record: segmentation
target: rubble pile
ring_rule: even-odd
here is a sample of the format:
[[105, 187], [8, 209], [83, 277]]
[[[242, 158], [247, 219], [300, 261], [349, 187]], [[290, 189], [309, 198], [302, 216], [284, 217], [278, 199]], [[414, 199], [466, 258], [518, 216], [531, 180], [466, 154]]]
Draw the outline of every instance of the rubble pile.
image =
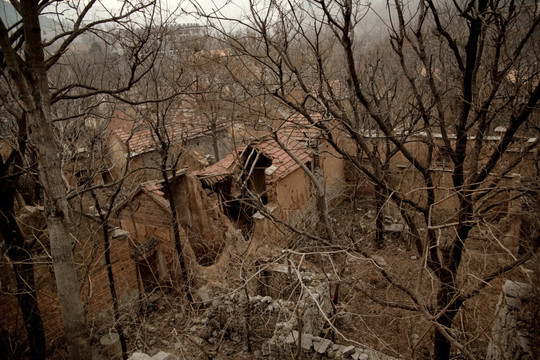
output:
[[337, 344], [328, 339], [306, 333], [302, 333], [299, 340], [299, 332], [283, 326], [280, 331], [277, 332], [275, 336], [264, 344], [262, 353], [265, 359], [272, 360], [287, 358], [294, 358], [298, 350], [299, 343], [301, 350], [300, 359], [313, 359], [315, 354], [318, 354], [317, 359], [326, 360], [326, 359], [353, 360], [392, 360], [393, 358], [381, 353], [368, 349], [359, 348], [351, 345], [343, 345]]
[[301, 282], [294, 289], [301, 287], [301, 297], [294, 301], [290, 300], [296, 297], [283, 294], [282, 298], [276, 298], [269, 296], [256, 295], [246, 297], [245, 293], [237, 292], [222, 296], [216, 296], [202, 319], [192, 327], [191, 331], [211, 343], [215, 343], [224, 336], [238, 343], [246, 339], [248, 334], [253, 338], [269, 339], [273, 337], [276, 327], [281, 323], [289, 323], [293, 326], [297, 325], [298, 314], [300, 314], [304, 331], [317, 334], [322, 331], [327, 319], [331, 316], [332, 309], [329, 284], [325, 277], [320, 276], [307, 272], [300, 272]]
[[156, 354], [153, 356], [148, 355], [148, 354], [136, 351], [127, 359], [130, 360], [178, 360], [178, 358], [172, 354], [161, 351]]
[[[336, 314], [331, 301], [331, 288], [328, 276], [303, 270], [296, 272], [296, 277], [286, 277], [282, 267], [265, 267], [272, 270], [257, 280], [259, 284], [227, 294], [215, 294], [209, 287], [204, 288], [207, 307], [203, 317], [192, 319], [192, 324], [187, 332], [188, 336], [180, 340], [172, 346], [177, 352], [195, 345], [207, 355], [219, 355], [224, 358], [235, 357], [275, 360], [289, 358], [311, 359], [315, 357], [319, 359], [388, 360], [393, 359], [385, 355], [365, 348], [335, 343], [328, 338], [331, 323], [339, 324], [344, 313]], [[150, 360], [155, 358], [143, 353], [135, 353], [130, 360]], [[276, 292], [279, 283], [282, 291]], [[249, 295], [257, 291], [263, 294]], [[173, 360], [176, 358], [165, 358], [162, 360]]]

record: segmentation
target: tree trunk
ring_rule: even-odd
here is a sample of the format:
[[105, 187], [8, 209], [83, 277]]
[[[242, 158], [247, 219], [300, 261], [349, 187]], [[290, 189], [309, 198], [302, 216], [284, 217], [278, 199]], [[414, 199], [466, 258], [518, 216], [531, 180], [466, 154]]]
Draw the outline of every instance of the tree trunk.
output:
[[175, 207], [175, 203], [173, 199], [173, 195], [169, 192], [169, 201], [171, 209], [171, 215], [173, 223], [173, 230], [174, 234], [175, 246], [177, 253], [183, 282], [183, 286], [185, 291], [187, 300], [192, 303], [193, 299], [190, 290], [188, 277], [187, 270], [184, 259], [180, 236], [180, 230], [177, 217], [177, 212]]
[[[107, 221], [102, 221], [103, 232], [104, 240], [104, 248], [107, 271], [109, 283], [109, 287], [111, 295], [113, 302], [113, 307], [115, 326], [115, 330], [119, 336], [120, 341], [122, 350], [122, 359], [127, 360], [127, 346], [124, 333], [123, 328], [120, 322], [118, 298], [116, 292], [114, 276], [112, 269], [112, 265], [110, 255], [110, 239]], [[98, 205], [98, 211], [102, 211], [101, 210]]]
[[164, 182], [164, 188], [171, 211], [171, 219], [173, 226], [173, 233], [175, 246], [178, 257], [182, 280], [182, 287], [189, 302], [193, 302], [193, 298], [190, 291], [189, 280], [186, 266], [183, 255], [183, 252], [180, 235], [180, 228], [177, 214], [176, 205], [172, 191], [173, 185], [169, 180], [165, 165], [167, 161], [166, 157], [163, 158], [161, 171]]
[[90, 360], [91, 356], [89, 337], [85, 322], [85, 313], [80, 294], [79, 283], [75, 261], [73, 253], [72, 238], [69, 229], [69, 212], [64, 183], [62, 179], [61, 164], [61, 149], [57, 140], [54, 136], [55, 132], [49, 117], [43, 112], [37, 111], [29, 115], [29, 120], [32, 130], [32, 138], [37, 149], [40, 167], [40, 179], [45, 195], [45, 208], [51, 252], [58, 294], [61, 306], [64, 334], [69, 353], [71, 359]]
[[[456, 285], [452, 279], [454, 278], [455, 274], [451, 274], [450, 272], [446, 272], [441, 279], [442, 284], [438, 294], [437, 307], [441, 312], [436, 321], [443, 329], [451, 329], [453, 320], [459, 309], [459, 305], [453, 300], [456, 294], [455, 289]], [[434, 360], [448, 360], [450, 357], [451, 343], [436, 326], [434, 337]]]
[[4, 24], [0, 20], [0, 46], [13, 91], [18, 100], [19, 105], [26, 115], [29, 127], [30, 138], [36, 149], [40, 171], [39, 178], [44, 191], [44, 202], [49, 235], [50, 246], [58, 294], [61, 306], [64, 331], [70, 358], [81, 360], [91, 359], [89, 338], [85, 323], [85, 313], [79, 290], [76, 266], [72, 250], [72, 238], [68, 229], [68, 205], [62, 171], [62, 149], [56, 137], [51, 117], [51, 103], [47, 73], [39, 20], [40, 4], [34, 1], [24, 0], [19, 2], [17, 11], [21, 14], [24, 39], [23, 56], [13, 47]]
[[19, 12], [22, 18], [24, 34], [24, 58], [19, 57], [6, 37], [5, 27], [0, 38], [0, 43], [9, 74], [21, 106], [25, 113], [29, 128], [30, 139], [36, 148], [40, 172], [39, 177], [44, 193], [44, 201], [52, 259], [58, 294], [61, 306], [64, 334], [71, 359], [91, 360], [89, 337], [85, 324], [85, 313], [79, 290], [79, 283], [72, 245], [73, 239], [69, 231], [68, 203], [66, 197], [66, 190], [62, 172], [62, 149], [56, 136], [51, 117], [51, 100], [39, 20], [40, 6], [37, 2], [25, 0], [20, 2]]
[[[434, 360], [449, 360], [450, 356], [451, 343], [443, 334], [438, 328], [435, 328], [434, 343]], [[437, 321], [437, 323], [445, 328], [450, 328], [452, 321], [447, 314], [443, 314]]]
[[376, 229], [375, 244], [378, 248], [382, 248], [384, 245], [384, 213], [383, 209], [385, 201], [385, 198], [382, 191], [381, 187], [375, 184], [375, 197], [376, 225]]
[[217, 131], [217, 121], [218, 121], [215, 117], [211, 122], [212, 142], [214, 153], [215, 162], [218, 162], [220, 159], [219, 143], [217, 142], [219, 141]]
[[[173, 222], [173, 230], [174, 234], [175, 246], [177, 253], [183, 282], [183, 286], [186, 294], [186, 297], [189, 302], [194, 302], [190, 291], [189, 282], [186, 265], [184, 260], [183, 253], [180, 236], [179, 226], [177, 217], [177, 213], [175, 208], [174, 201], [170, 202], [171, 208], [171, 215]], [[171, 198], [172, 194], [168, 196]]]

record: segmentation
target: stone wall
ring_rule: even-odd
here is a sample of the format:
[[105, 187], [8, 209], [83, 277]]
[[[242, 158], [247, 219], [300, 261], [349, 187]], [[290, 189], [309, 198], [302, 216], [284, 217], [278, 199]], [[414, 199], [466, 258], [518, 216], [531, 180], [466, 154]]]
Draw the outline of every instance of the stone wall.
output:
[[302, 281], [304, 290], [300, 292], [300, 297], [293, 301], [285, 294], [281, 293], [281, 298], [259, 295], [247, 295], [241, 289], [237, 292], [225, 295], [214, 295], [214, 299], [201, 322], [191, 330], [212, 343], [217, 341], [223, 336], [237, 342], [245, 340], [248, 334], [253, 338], [271, 339], [278, 328], [288, 324], [292, 327], [297, 328], [298, 316], [302, 318], [302, 330], [314, 334], [320, 334], [326, 323], [325, 317], [331, 317], [332, 306], [330, 300], [330, 286], [325, 277], [306, 272], [301, 272]]
[[[246, 342], [247, 338], [262, 340], [262, 350], [254, 352], [254, 358], [271, 360], [295, 358], [300, 340], [300, 359], [340, 359], [367, 360], [374, 359], [389, 360], [393, 358], [361, 346], [344, 345], [335, 343], [324, 337], [328, 333], [329, 323], [333, 316], [330, 284], [325, 276], [302, 270], [298, 275], [291, 276], [294, 282], [287, 278], [285, 270], [275, 264], [266, 267], [268, 279], [258, 286], [250, 287], [250, 291], [261, 290], [261, 286], [270, 285], [264, 293], [274, 295], [250, 295], [246, 297], [244, 289], [225, 295], [214, 295], [214, 300], [203, 318], [190, 329], [190, 333], [207, 340], [211, 345], [227, 338], [238, 344]], [[272, 288], [280, 282], [282, 291], [275, 292]], [[263, 265], [258, 265], [258, 273]]]
[[528, 326], [527, 321], [531, 321], [531, 317], [523, 314], [525, 306], [533, 295], [531, 287], [527, 284], [507, 280], [504, 284], [496, 310], [496, 314], [492, 329], [492, 337], [488, 346], [487, 355], [487, 360], [497, 360], [501, 359], [510, 360], [519, 359], [523, 360], [536, 358], [532, 352], [530, 335], [527, 330]]
[[381, 353], [361, 346], [345, 345], [338, 344], [326, 338], [324, 338], [307, 333], [302, 333], [299, 340], [299, 331], [282, 328], [286, 331], [281, 331], [263, 345], [263, 354], [267, 360], [288, 359], [296, 358], [298, 351], [298, 345], [300, 345], [300, 354], [299, 359], [304, 360], [310, 360], [315, 358], [321, 360], [333, 359], [342, 360], [393, 360], [394, 358]]

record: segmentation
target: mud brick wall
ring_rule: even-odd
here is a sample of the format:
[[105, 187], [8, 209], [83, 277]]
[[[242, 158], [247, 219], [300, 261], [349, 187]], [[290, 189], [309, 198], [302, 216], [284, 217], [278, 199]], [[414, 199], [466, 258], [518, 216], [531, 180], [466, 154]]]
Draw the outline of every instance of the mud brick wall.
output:
[[[116, 292], [120, 302], [126, 301], [132, 297], [134, 293], [138, 293], [139, 285], [137, 280], [136, 265], [131, 256], [131, 251], [130, 240], [125, 236], [119, 239], [111, 239], [111, 260]], [[85, 286], [82, 291], [83, 299], [86, 300], [89, 293], [90, 295], [88, 310], [90, 316], [98, 314], [104, 310], [112, 308], [112, 298], [110, 292], [109, 281], [106, 266], [103, 246], [101, 246], [98, 253], [96, 260], [91, 266], [90, 275], [90, 279], [86, 281]], [[90, 294], [88, 291], [91, 286]]]
[[[88, 268], [81, 267], [78, 275], [88, 274], [81, 292], [84, 301], [88, 301], [88, 323], [91, 324], [93, 319], [101, 313], [105, 318], [109, 317], [106, 311], [112, 309], [112, 301], [110, 293], [109, 284], [105, 263], [103, 243], [102, 242], [94, 249], [90, 249], [91, 244], [87, 242], [85, 248], [76, 253], [76, 259], [79, 263], [88, 262], [92, 253], [95, 255]], [[35, 275], [38, 292], [37, 296], [44, 327], [47, 345], [51, 347], [63, 337], [63, 331], [60, 305], [58, 300], [52, 267], [48, 258], [41, 256], [35, 259]], [[121, 302], [125, 302], [133, 298], [138, 291], [138, 285], [135, 264], [130, 255], [129, 239], [125, 237], [111, 240], [111, 257], [116, 286], [116, 291]], [[15, 336], [24, 338], [27, 336], [17, 300], [14, 294], [15, 284], [9, 284], [4, 287], [3, 292], [0, 296], [0, 326]], [[12, 271], [8, 265], [4, 264], [1, 271]]]

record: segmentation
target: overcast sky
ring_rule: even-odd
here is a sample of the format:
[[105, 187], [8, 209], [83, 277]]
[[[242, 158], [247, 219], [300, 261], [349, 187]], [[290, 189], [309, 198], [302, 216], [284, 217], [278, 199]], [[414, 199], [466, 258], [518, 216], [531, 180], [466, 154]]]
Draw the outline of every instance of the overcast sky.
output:
[[[242, 12], [242, 8], [247, 9], [248, 0], [203, 0], [195, 1], [204, 11], [209, 12], [216, 9], [220, 9], [225, 16], [232, 17], [240, 16]], [[194, 7], [189, 0], [168, 0], [170, 1], [165, 0], [160, 2], [165, 9], [173, 10], [174, 9], [182, 9], [188, 12], [194, 11]], [[100, 0], [102, 6], [110, 10], [119, 10], [123, 2], [122, 0]], [[187, 15], [182, 15], [187, 18], [185, 22], [195, 21], [195, 18]], [[100, 12], [99, 7], [95, 7], [97, 11]]]
[[[228, 18], [245, 18], [249, 12], [249, 0], [199, 0], [195, 3], [206, 13], [209, 14], [218, 10], [221, 16]], [[169, 20], [178, 23], [205, 23], [204, 20], [189, 14], [190, 13], [195, 14], [194, 0], [163, 0], [158, 3], [165, 9], [170, 11], [175, 10], [175, 17]], [[113, 13], [117, 13], [124, 2], [123, 0], [98, 0], [93, 9], [92, 13], [87, 17], [87, 21], [97, 18], [104, 18], [110, 16], [109, 12]], [[359, 34], [374, 34], [379, 33], [384, 29], [381, 18], [372, 12], [368, 16], [363, 18], [358, 27]], [[386, 0], [371, 0], [372, 5], [383, 18], [387, 18], [387, 13], [385, 9]], [[62, 22], [75, 19], [75, 13], [63, 12]], [[233, 24], [224, 22], [223, 25], [230, 30], [234, 28]], [[300, 5], [307, 2], [307, 0], [292, 0]], [[268, 4], [270, 0], [263, 0], [258, 3]], [[54, 9], [50, 9], [51, 13], [56, 11]]]
[[[160, 2], [165, 9], [176, 9], [180, 8], [188, 12], [192, 12], [195, 8], [191, 3], [195, 3], [207, 13], [219, 9], [222, 15], [226, 17], [239, 17], [246, 13], [249, 7], [249, 0], [164, 0]], [[105, 7], [111, 10], [115, 9], [116, 10], [120, 9], [123, 2], [122, 0], [100, 0], [101, 4]], [[369, 3], [379, 12], [383, 11], [386, 0], [365, 0], [364, 3]], [[306, 0], [292, 0], [293, 3], [302, 3], [307, 2]], [[195, 17], [190, 19], [187, 15], [183, 15], [187, 17], [186, 22], [194, 21]], [[254, 2], [258, 3], [268, 3], [270, 0], [263, 0]]]

